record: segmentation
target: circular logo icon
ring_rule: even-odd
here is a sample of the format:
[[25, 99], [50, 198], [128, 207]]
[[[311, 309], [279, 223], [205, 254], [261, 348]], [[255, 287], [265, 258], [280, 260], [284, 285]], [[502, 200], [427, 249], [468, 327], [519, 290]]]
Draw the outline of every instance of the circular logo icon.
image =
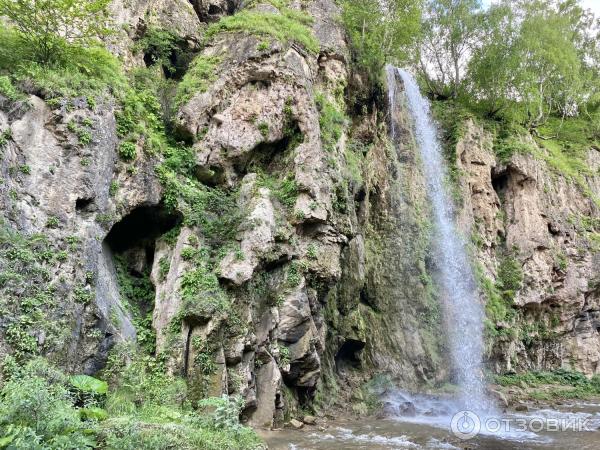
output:
[[457, 413], [452, 417], [451, 428], [452, 433], [461, 440], [468, 440], [477, 436], [481, 429], [481, 422], [478, 416], [474, 412], [465, 410]]

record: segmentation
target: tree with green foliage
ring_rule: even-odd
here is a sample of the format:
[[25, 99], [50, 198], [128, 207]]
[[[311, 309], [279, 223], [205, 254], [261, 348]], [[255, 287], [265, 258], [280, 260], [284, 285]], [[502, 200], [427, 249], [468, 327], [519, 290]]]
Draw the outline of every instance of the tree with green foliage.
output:
[[467, 88], [474, 98], [479, 100], [480, 106], [487, 117], [494, 117], [510, 105], [520, 61], [516, 48], [519, 40], [519, 31], [513, 10], [506, 4], [492, 5], [483, 18], [480, 41], [483, 45], [473, 50], [471, 58], [468, 64]]
[[436, 95], [457, 97], [468, 59], [476, 46], [481, 28], [481, 2], [477, 0], [430, 0], [427, 4], [423, 27], [423, 36], [419, 66], [421, 74], [426, 82], [429, 90]]
[[9, 19], [11, 25], [17, 30], [19, 38], [22, 42], [24, 51], [22, 57], [44, 64], [54, 63], [64, 58], [68, 45], [89, 46], [99, 38], [109, 34], [107, 7], [111, 0], [0, 0], [0, 15]]
[[411, 49], [417, 41], [419, 36], [422, 0], [344, 0], [342, 18], [350, 39], [352, 53], [354, 62], [369, 75], [371, 80], [377, 80], [384, 66], [388, 62], [399, 64], [407, 60]]
[[594, 63], [594, 54], [598, 44], [592, 33], [593, 15], [583, 10], [575, 0], [525, 2], [508, 0], [499, 5], [492, 6], [484, 17], [479, 47], [474, 49], [468, 67], [468, 77], [471, 97], [481, 105], [488, 116], [501, 116], [505, 119], [523, 124], [534, 131], [552, 115], [564, 118], [577, 115], [598, 92], [598, 65]]

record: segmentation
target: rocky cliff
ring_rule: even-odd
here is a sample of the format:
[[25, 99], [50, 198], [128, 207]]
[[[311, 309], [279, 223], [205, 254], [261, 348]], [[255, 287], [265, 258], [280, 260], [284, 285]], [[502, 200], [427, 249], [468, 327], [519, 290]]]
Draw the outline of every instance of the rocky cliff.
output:
[[[384, 105], [368, 104], [363, 115], [347, 117], [344, 96], [350, 75], [344, 33], [337, 23], [338, 8], [329, 0], [277, 7], [277, 2], [250, 5], [243, 11], [306, 28], [305, 43], [240, 30], [217, 32], [198, 53], [207, 24], [239, 10], [234, 2], [167, 4], [113, 5], [117, 19], [127, 25], [114, 49], [132, 67], [150, 66], [153, 76], [177, 84], [196, 83], [171, 107], [170, 126], [186, 152], [185, 170], [173, 169], [172, 156], [149, 151], [144, 136], [123, 147], [123, 117], [130, 112], [106, 93], [95, 103], [84, 97], [46, 103], [43, 92], [34, 92], [24, 101], [2, 99], [1, 130], [4, 135], [1, 196], [3, 214], [2, 353], [42, 353], [73, 372], [97, 373], [103, 368], [109, 353], [125, 342], [134, 342], [165, 359], [170, 372], [186, 377], [194, 399], [224, 393], [244, 395], [245, 413], [251, 424], [260, 426], [283, 422], [284, 413], [317, 401], [329, 404], [356, 395], [363, 401], [360, 384], [377, 372], [386, 372], [412, 386], [441, 380], [437, 307], [428, 278], [426, 205], [410, 137], [410, 121], [400, 112], [403, 130], [397, 134], [398, 147], [388, 140]], [[194, 59], [187, 73], [162, 73], [150, 46], [140, 53], [138, 44], [154, 28], [163, 27], [176, 37], [171, 60], [193, 53]], [[133, 157], [123, 158], [123, 151], [133, 147]]]
[[489, 354], [494, 372], [565, 369], [581, 371], [589, 376], [598, 374], [598, 354], [600, 343], [598, 328], [598, 299], [597, 280], [598, 234], [599, 154], [597, 149], [589, 148], [586, 164], [589, 170], [572, 177], [558, 171], [551, 161], [551, 150], [531, 139], [524, 140], [530, 152], [514, 155], [504, 162], [494, 155], [492, 135], [474, 122], [467, 120], [454, 154], [460, 174], [460, 191], [464, 200], [461, 219], [465, 232], [472, 235], [473, 251], [480, 265], [478, 269], [483, 298], [487, 301]]
[[[69, 371], [95, 374], [103, 369], [110, 354], [129, 344], [164, 361], [170, 373], [186, 378], [191, 400], [223, 394], [240, 394], [246, 400], [244, 416], [254, 426], [274, 426], [299, 407], [354, 401], [356, 412], [364, 412], [367, 400], [360, 386], [377, 374], [387, 374], [405, 388], [435, 387], [448, 379], [438, 297], [431, 274], [429, 209], [407, 109], [378, 98], [359, 107], [346, 104], [349, 84], [360, 85], [360, 77], [352, 71], [337, 7], [332, 0], [251, 2], [241, 10], [240, 2], [219, 0], [188, 2], [144, 0], [112, 4], [120, 35], [108, 45], [129, 70], [146, 67], [145, 77], [162, 86], [156, 98], [148, 99], [148, 89], [131, 94], [167, 124], [150, 127], [126, 103], [106, 92], [93, 99], [83, 97], [51, 99], [45, 91], [32, 88], [25, 100], [0, 99], [0, 209], [2, 217], [0, 240], [0, 354], [43, 354]], [[481, 282], [493, 310], [504, 309], [490, 320], [490, 355], [497, 371], [570, 365], [589, 374], [597, 373], [600, 355], [597, 285], [593, 268], [598, 211], [588, 194], [532, 156], [519, 156], [500, 164], [492, 153], [492, 137], [470, 121], [456, 147], [462, 203], [461, 221], [466, 232], [474, 232], [474, 254], [481, 263]], [[509, 303], [494, 282], [507, 267], [522, 274]], [[166, 57], [150, 38], [157, 29], [168, 30], [171, 39]], [[251, 19], [270, 20], [277, 33], [263, 34]], [[143, 121], [152, 131], [131, 136], [128, 131]], [[598, 196], [599, 180], [594, 176], [589, 187]], [[590, 165], [598, 165], [597, 150], [590, 150]]]

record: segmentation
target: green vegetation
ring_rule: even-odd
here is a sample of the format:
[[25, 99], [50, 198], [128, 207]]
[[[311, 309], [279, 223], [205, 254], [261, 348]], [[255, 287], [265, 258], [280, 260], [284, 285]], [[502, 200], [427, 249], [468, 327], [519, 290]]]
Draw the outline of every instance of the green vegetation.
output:
[[[9, 18], [15, 27], [15, 32], [22, 43], [20, 57], [43, 64], [63, 62], [71, 56], [73, 44], [80, 48], [98, 44], [98, 38], [108, 35], [109, 31], [106, 26], [108, 0], [47, 0], [40, 2], [33, 0], [0, 0], [0, 16]], [[94, 20], [88, 19], [94, 16]]]
[[262, 122], [258, 124], [257, 127], [264, 139], [267, 139], [269, 135], [269, 124], [266, 122]]
[[359, 70], [365, 73], [372, 87], [376, 86], [381, 78], [382, 69], [386, 63], [401, 65], [409, 59], [409, 52], [414, 46], [420, 35], [422, 0], [364, 0], [360, 2], [352, 0], [342, 0], [341, 4], [343, 9], [342, 20], [350, 38], [353, 65]]
[[319, 111], [319, 122], [321, 133], [321, 140], [326, 151], [331, 153], [334, 152], [336, 146], [343, 133], [345, 127], [347, 123], [347, 118], [344, 113], [340, 111], [337, 105], [326, 98], [324, 94], [318, 92], [315, 96], [317, 107]]
[[[169, 145], [165, 133], [165, 127], [162, 117], [162, 109], [156, 93], [157, 87], [153, 85], [144, 77], [140, 76], [132, 80], [132, 86], [124, 91], [121, 110], [116, 113], [117, 125], [117, 134], [123, 140], [118, 149], [120, 157], [125, 160], [135, 160], [137, 153], [137, 146], [142, 147], [148, 154], [160, 154], [166, 152]], [[138, 72], [138, 75], [144, 75], [144, 72]]]
[[87, 145], [92, 141], [92, 136], [89, 130], [90, 124], [87, 122], [82, 126], [78, 124], [74, 121], [68, 122], [67, 128], [73, 133], [77, 136], [79, 143], [83, 146]]
[[173, 31], [150, 26], [136, 43], [134, 47], [134, 52], [143, 52], [147, 64], [154, 65], [160, 65], [167, 76], [172, 76], [176, 75], [178, 71], [184, 71], [191, 58], [191, 54], [189, 51], [185, 52], [181, 49], [182, 43], [180, 37]]
[[12, 100], [18, 100], [24, 97], [19, 92], [20, 86], [29, 85], [35, 87], [47, 100], [64, 97], [69, 98], [83, 96], [94, 98], [109, 89], [116, 93], [123, 92], [125, 84], [125, 79], [118, 60], [101, 47], [82, 47], [65, 44], [61, 52], [64, 56], [50, 65], [39, 61], [35, 56], [30, 54], [29, 40], [23, 39], [19, 31], [0, 24], [0, 39], [3, 44], [0, 49], [0, 90]]
[[[4, 340], [13, 350], [14, 357], [20, 362], [43, 351], [60, 347], [63, 323], [61, 320], [51, 320], [48, 314], [57, 304], [56, 287], [49, 283], [52, 271], [64, 260], [64, 253], [52, 245], [46, 236], [38, 235], [27, 236], [17, 233], [0, 221], [0, 312], [4, 321]], [[44, 344], [39, 343], [35, 333], [44, 332], [46, 337]]]
[[419, 72], [422, 84], [431, 96], [445, 104], [436, 108], [475, 118], [495, 135], [494, 150], [500, 161], [508, 161], [514, 154], [525, 153], [545, 161], [551, 169], [576, 183], [585, 194], [600, 205], [600, 200], [593, 196], [585, 176], [592, 175], [586, 163], [588, 150], [598, 146], [600, 84], [598, 42], [597, 30], [593, 29], [594, 17], [575, 1], [561, 0], [550, 2], [500, 2], [482, 10], [480, 2], [472, 0], [428, 0], [424, 16]]
[[[596, 375], [589, 380], [583, 373], [562, 369], [551, 371], [529, 372], [519, 374], [513, 374], [497, 376], [495, 381], [502, 386], [519, 386], [527, 390], [527, 395], [540, 400], [569, 399], [584, 399], [600, 395], [600, 377]], [[551, 389], [540, 389], [549, 385]]]
[[229, 300], [226, 294], [221, 287], [208, 256], [206, 249], [201, 249], [194, 252], [193, 260], [193, 269], [185, 273], [182, 278], [181, 283], [182, 306], [177, 316], [180, 320], [187, 319], [198, 318], [202, 319], [209, 318], [215, 315], [226, 313], [230, 308]]
[[133, 320], [137, 335], [137, 340], [142, 349], [148, 354], [153, 354], [155, 350], [156, 335], [152, 325], [152, 315], [154, 306], [155, 294], [155, 290], [150, 280], [149, 267], [143, 274], [134, 273], [128, 266], [127, 260], [119, 256], [115, 256], [115, 263], [120, 293], [120, 300], [121, 304], [130, 314]]
[[234, 191], [229, 191], [219, 188], [210, 188], [204, 185], [197, 180], [194, 173], [195, 163], [192, 149], [180, 146], [170, 145], [165, 153], [165, 162], [156, 168], [160, 180], [164, 187], [164, 200], [167, 207], [178, 211], [184, 216], [184, 226], [199, 226], [210, 246], [223, 246], [235, 239], [244, 213], [237, 204], [238, 193]]
[[287, 284], [290, 288], [294, 288], [300, 285], [302, 278], [303, 270], [300, 263], [298, 261], [294, 261], [287, 267], [286, 280]]
[[218, 22], [208, 27], [205, 36], [207, 40], [213, 39], [218, 34], [224, 32], [245, 32], [261, 36], [271, 37], [285, 43], [297, 43], [310, 52], [319, 53], [319, 43], [309, 27], [314, 20], [305, 13], [278, 5], [280, 10], [280, 14], [247, 10], [243, 10], [231, 16], [225, 16]]
[[109, 194], [111, 197], [115, 197], [118, 192], [119, 188], [119, 184], [118, 181], [114, 180], [112, 180], [109, 187]]
[[296, 202], [298, 195], [298, 187], [295, 180], [291, 174], [282, 179], [278, 179], [272, 176], [270, 176], [262, 172], [258, 172], [257, 186], [267, 188], [275, 198], [277, 198], [289, 211], [293, 208]]
[[189, 101], [195, 94], [205, 92], [211, 84], [216, 78], [216, 69], [221, 61], [221, 57], [200, 55], [193, 60], [189, 69], [181, 81], [177, 86], [177, 92], [175, 101], [176, 105], [182, 105]]
[[12, 101], [16, 101], [21, 99], [25, 97], [15, 88], [15, 87], [12, 83], [10, 78], [3, 74], [0, 78], [0, 95], [5, 97]]
[[479, 267], [478, 276], [480, 288], [483, 292], [486, 299], [486, 330], [488, 339], [496, 339], [501, 338], [506, 334], [517, 338], [520, 331], [515, 328], [515, 324], [518, 319], [517, 309], [513, 308], [515, 295], [522, 288], [523, 278], [523, 274], [521, 266], [515, 256], [509, 253], [502, 258], [499, 265], [497, 277], [495, 283], [484, 275]]
[[5, 381], [0, 387], [0, 446], [11, 448], [116, 449], [161, 449], [170, 448], [193, 449], [255, 449], [264, 448], [255, 432], [239, 424], [238, 416], [243, 403], [238, 399], [208, 399], [198, 406], [203, 414], [198, 414], [185, 400], [185, 384], [182, 380], [166, 375], [164, 365], [160, 360], [137, 355], [126, 348], [119, 348], [111, 354], [105, 374], [112, 384], [109, 391], [105, 382], [94, 378], [80, 375], [70, 378], [41, 359], [35, 359], [20, 368], [11, 357], [5, 358], [2, 367]]

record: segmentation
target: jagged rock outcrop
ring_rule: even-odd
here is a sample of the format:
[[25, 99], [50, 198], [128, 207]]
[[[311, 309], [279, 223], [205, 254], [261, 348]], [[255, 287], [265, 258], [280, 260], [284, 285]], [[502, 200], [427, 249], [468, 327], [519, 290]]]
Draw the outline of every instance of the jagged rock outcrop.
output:
[[[496, 371], [531, 370], [564, 368], [581, 371], [591, 376], [599, 373], [600, 337], [598, 323], [597, 261], [596, 224], [600, 212], [595, 202], [600, 194], [598, 175], [584, 177], [590, 191], [585, 193], [576, 181], [559, 174], [543, 160], [545, 150], [530, 142], [540, 156], [516, 154], [507, 163], [498, 162], [493, 154], [491, 135], [470, 121], [457, 147], [458, 166], [465, 175], [462, 179], [462, 193], [465, 200], [462, 213], [463, 223], [475, 233], [476, 251], [483, 268], [483, 276], [496, 280], [502, 260], [508, 257], [516, 260], [523, 275], [522, 286], [514, 297], [514, 307], [518, 314], [515, 324], [493, 323], [494, 329], [500, 332], [492, 344], [491, 355]], [[598, 151], [591, 148], [588, 153], [588, 163], [592, 173], [597, 173]]]
[[[75, 99], [69, 107], [65, 105], [52, 109], [40, 98], [32, 95], [25, 101], [10, 104], [5, 101], [0, 117], [2, 131], [10, 135], [2, 150], [0, 201], [4, 225], [26, 235], [44, 235], [49, 253], [46, 280], [56, 305], [41, 322], [31, 326], [47, 336], [37, 339], [41, 346], [70, 370], [93, 373], [103, 366], [107, 352], [116, 342], [135, 337], [135, 331], [120, 302], [110, 247], [103, 240], [112, 224], [129, 212], [142, 205], [159, 205], [162, 189], [153, 173], [153, 162], [147, 158], [139, 159], [137, 172], [120, 171], [116, 149], [118, 141], [115, 128], [114, 106], [109, 99], [92, 110], [84, 99]], [[13, 309], [10, 315], [24, 332], [32, 332], [24, 315]], [[7, 290], [15, 288], [18, 281], [8, 276], [3, 285]], [[119, 186], [119, 192], [109, 195], [111, 183]], [[53, 261], [52, 254], [58, 254], [59, 261]], [[52, 337], [58, 341], [42, 342]]]

